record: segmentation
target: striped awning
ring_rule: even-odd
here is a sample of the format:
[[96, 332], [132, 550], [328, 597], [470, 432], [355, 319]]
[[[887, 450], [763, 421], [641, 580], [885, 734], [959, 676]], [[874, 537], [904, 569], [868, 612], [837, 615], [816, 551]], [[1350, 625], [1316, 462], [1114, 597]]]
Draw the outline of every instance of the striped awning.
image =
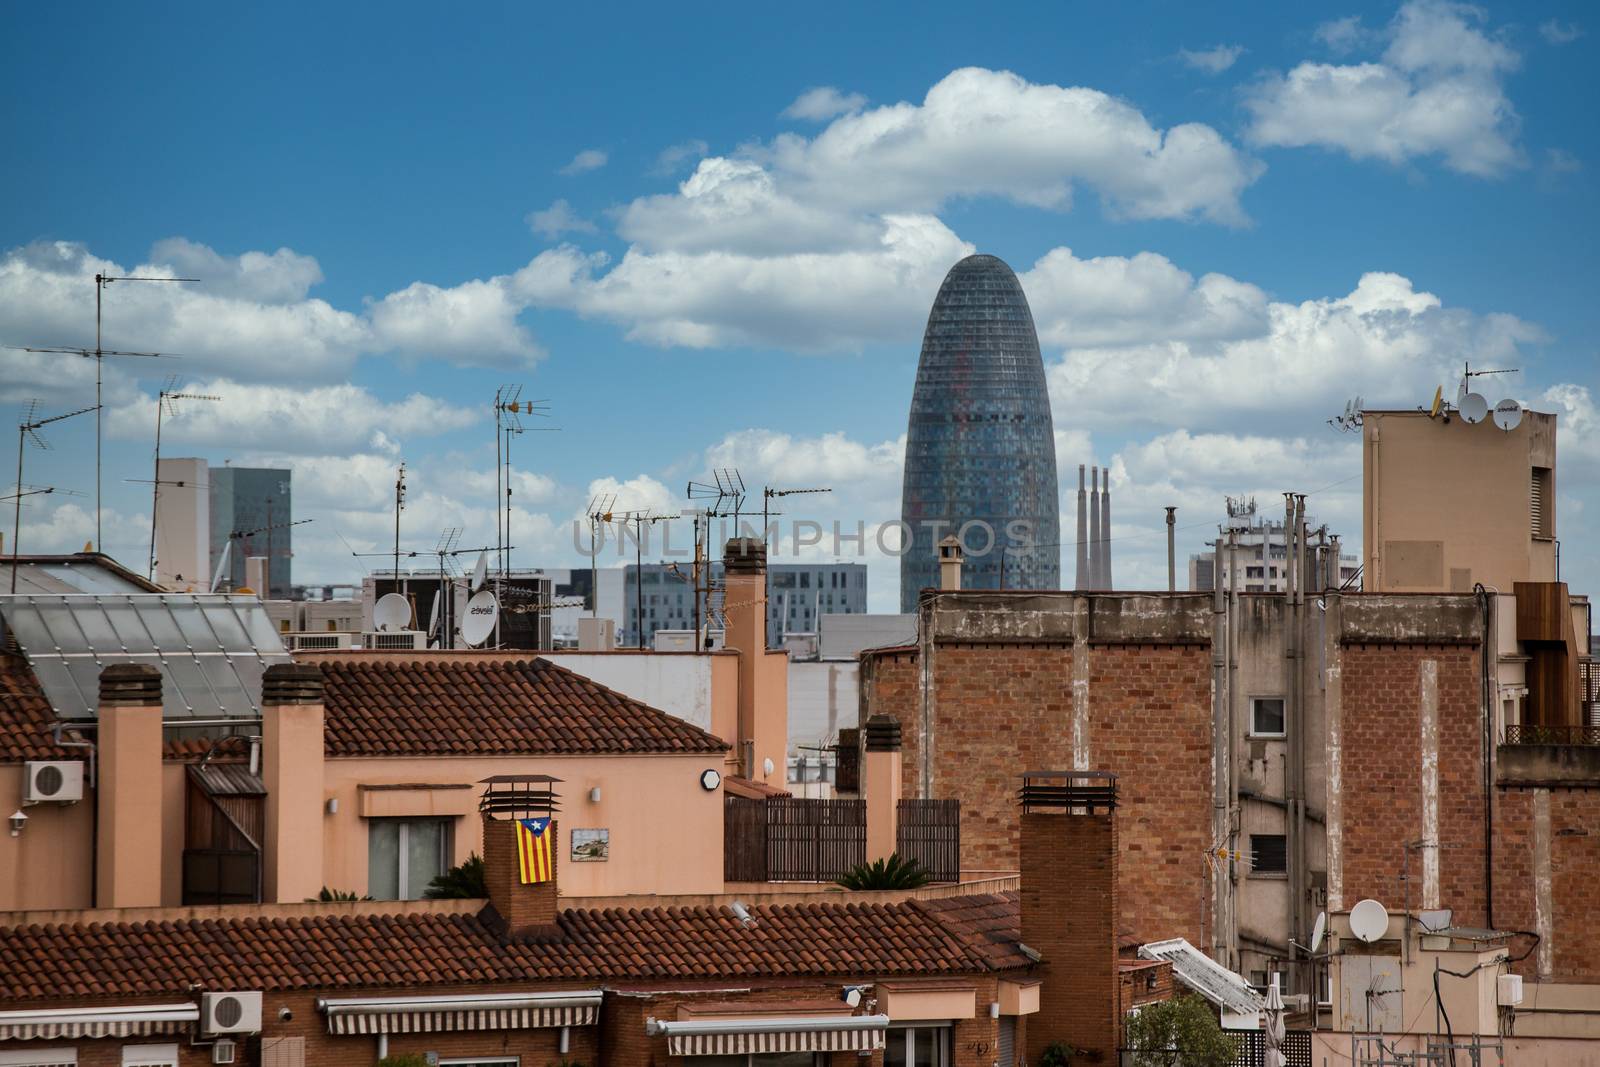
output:
[[675, 1056], [704, 1056], [802, 1052], [866, 1052], [884, 1049], [889, 1018], [885, 1015], [861, 1016], [854, 1015], [802, 1016], [777, 1014], [674, 1021], [648, 1020], [647, 1032], [668, 1037], [668, 1052]]
[[602, 997], [599, 989], [547, 993], [335, 999], [319, 999], [316, 1006], [327, 1016], [328, 1032], [335, 1035], [358, 1035], [549, 1028], [595, 1025]]
[[40, 1009], [0, 1012], [0, 1040], [36, 1040], [148, 1036], [187, 1032], [199, 1019], [199, 1006], [193, 1002], [172, 1004], [63, 1009]]

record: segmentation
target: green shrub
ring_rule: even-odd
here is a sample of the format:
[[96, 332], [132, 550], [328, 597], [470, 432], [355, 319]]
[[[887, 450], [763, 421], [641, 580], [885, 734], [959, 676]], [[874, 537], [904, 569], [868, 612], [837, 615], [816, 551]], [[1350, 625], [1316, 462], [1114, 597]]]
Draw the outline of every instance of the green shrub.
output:
[[913, 860], [904, 860], [895, 852], [885, 860], [880, 859], [870, 864], [858, 864], [836, 881], [838, 885], [851, 890], [881, 890], [914, 889], [929, 883], [929, 875]]
[[1075, 1051], [1072, 1047], [1061, 1041], [1055, 1041], [1046, 1046], [1040, 1057], [1040, 1067], [1070, 1067], [1073, 1055]]
[[316, 897], [305, 898], [305, 902], [311, 903], [326, 902], [370, 901], [374, 899], [369, 895], [359, 895], [354, 892], [330, 888], [324, 885]]
[[1198, 995], [1190, 994], [1165, 1001], [1148, 1004], [1129, 1017], [1126, 1026], [1126, 1045], [1133, 1053], [1133, 1067], [1227, 1067], [1237, 1055], [1234, 1040], [1220, 1029], [1213, 1006]]
[[432, 879], [424, 894], [427, 899], [482, 899], [488, 897], [483, 859], [473, 852], [467, 860]]

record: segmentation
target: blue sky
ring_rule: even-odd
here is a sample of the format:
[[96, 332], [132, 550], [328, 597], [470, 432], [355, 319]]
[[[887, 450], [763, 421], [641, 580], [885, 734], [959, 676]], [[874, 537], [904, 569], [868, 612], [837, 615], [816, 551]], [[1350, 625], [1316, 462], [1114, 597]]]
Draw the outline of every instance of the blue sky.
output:
[[[518, 443], [520, 560], [563, 564], [573, 556], [565, 526], [596, 490], [615, 490], [621, 506], [670, 508], [710, 466], [736, 462], [753, 485], [833, 485], [808, 516], [874, 523], [896, 517], [901, 439], [925, 310], [945, 269], [969, 248], [1000, 254], [1021, 274], [1041, 330], [1065, 481], [1079, 461], [1111, 465], [1118, 500], [1119, 584], [1148, 587], [1164, 580], [1162, 505], [1176, 502], [1193, 552], [1225, 494], [1317, 490], [1312, 511], [1353, 540], [1359, 535], [1359, 446], [1323, 425], [1353, 393], [1396, 407], [1421, 404], [1461, 361], [1523, 368], [1504, 391], [1563, 418], [1560, 518], [1567, 575], [1585, 592], [1600, 575], [1576, 530], [1600, 505], [1596, 275], [1595, 32], [1584, 4], [1327, 6], [1062, 5], [997, 10], [976, 21], [969, 6], [761, 8], [573, 10], [508, 6], [445, 16], [434, 6], [9, 8], [0, 37], [8, 165], [0, 177], [0, 343], [84, 344], [92, 331], [93, 272], [106, 265], [203, 276], [193, 295], [124, 290], [107, 296], [108, 343], [182, 352], [168, 367], [117, 367], [107, 379], [109, 550], [142, 561], [150, 502], [129, 478], [148, 478], [155, 391], [166, 371], [227, 398], [172, 422], [162, 451], [296, 467], [296, 579], [338, 580], [360, 573], [342, 545], [386, 546], [388, 488], [400, 457], [414, 470], [408, 541], [427, 548], [446, 525], [492, 540], [492, 394], [502, 381], [549, 400], [560, 429]], [[3, 354], [0, 400], [59, 410], [86, 403], [82, 371]], [[89, 491], [87, 425], [63, 424], [24, 481]], [[81, 547], [87, 497], [29, 507], [23, 549]], [[874, 605], [895, 601], [895, 568], [873, 561]]]

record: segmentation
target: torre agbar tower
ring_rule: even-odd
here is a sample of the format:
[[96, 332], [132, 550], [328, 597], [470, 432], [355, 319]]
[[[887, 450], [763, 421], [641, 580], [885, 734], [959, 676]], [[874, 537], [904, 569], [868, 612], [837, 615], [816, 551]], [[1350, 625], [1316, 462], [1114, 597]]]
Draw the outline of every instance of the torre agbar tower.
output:
[[989, 255], [973, 255], [958, 262], [944, 278], [927, 320], [909, 417], [902, 499], [902, 520], [909, 528], [912, 543], [901, 559], [901, 611], [914, 612], [920, 590], [938, 585], [937, 542], [950, 533], [962, 536], [965, 559], [961, 574], [963, 588], [1060, 589], [1059, 504], [1052, 421], [1040, 351], [1029, 305], [1014, 272], [1004, 261]]

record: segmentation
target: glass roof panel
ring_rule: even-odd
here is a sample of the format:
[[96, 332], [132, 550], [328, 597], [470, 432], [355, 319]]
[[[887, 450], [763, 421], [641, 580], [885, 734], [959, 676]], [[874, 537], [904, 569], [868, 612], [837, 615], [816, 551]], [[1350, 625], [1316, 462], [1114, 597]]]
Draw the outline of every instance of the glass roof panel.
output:
[[111, 663], [148, 663], [162, 671], [164, 718], [251, 718], [258, 715], [264, 667], [290, 659], [262, 604], [255, 597], [200, 594], [150, 594], [104, 595], [54, 593], [0, 596], [0, 616], [29, 661], [52, 708], [63, 718], [91, 718], [96, 714], [100, 670]]

